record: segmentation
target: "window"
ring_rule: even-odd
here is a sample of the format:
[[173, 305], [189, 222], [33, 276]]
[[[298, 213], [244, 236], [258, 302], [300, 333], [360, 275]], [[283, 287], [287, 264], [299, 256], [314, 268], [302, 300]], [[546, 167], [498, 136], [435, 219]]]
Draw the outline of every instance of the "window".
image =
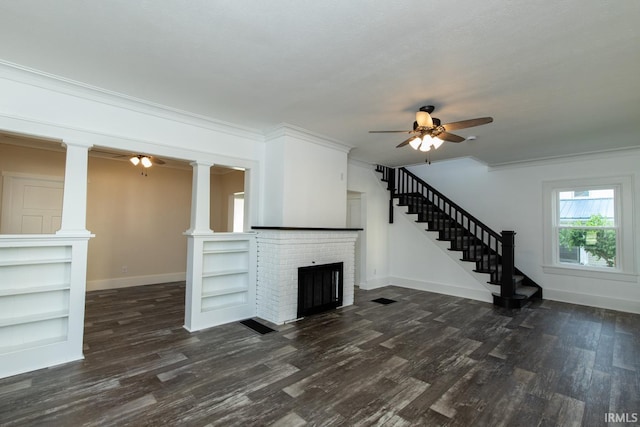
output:
[[568, 262], [593, 267], [613, 268], [618, 264], [617, 259], [618, 223], [615, 206], [616, 201], [619, 197], [619, 187], [592, 189], [581, 191], [554, 191], [555, 203], [555, 218], [554, 237], [558, 244], [559, 263]]
[[634, 243], [632, 225], [632, 177], [613, 178], [590, 179], [549, 182], [543, 184], [545, 217], [544, 244], [545, 265], [543, 270], [548, 273], [567, 274], [589, 277], [599, 277], [615, 280], [636, 281], [635, 272]]
[[240, 192], [238, 193], [234, 193], [233, 202], [233, 225], [232, 232], [244, 232], [244, 192]]

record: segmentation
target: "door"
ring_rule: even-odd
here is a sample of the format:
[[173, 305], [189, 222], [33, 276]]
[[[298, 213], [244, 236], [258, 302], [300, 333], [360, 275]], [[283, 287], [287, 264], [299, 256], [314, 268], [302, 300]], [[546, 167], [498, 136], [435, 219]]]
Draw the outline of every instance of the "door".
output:
[[[363, 228], [362, 211], [362, 202], [361, 193], [349, 192], [347, 199], [347, 227], [352, 228]], [[361, 270], [364, 264], [362, 261], [362, 249], [363, 231], [358, 231], [358, 238], [355, 243], [355, 256], [354, 275], [355, 285], [359, 286], [361, 278]]]
[[62, 177], [44, 177], [16, 174], [3, 174], [3, 188], [2, 207], [0, 221], [0, 234], [52, 234], [60, 229], [62, 212], [63, 188], [64, 182]]

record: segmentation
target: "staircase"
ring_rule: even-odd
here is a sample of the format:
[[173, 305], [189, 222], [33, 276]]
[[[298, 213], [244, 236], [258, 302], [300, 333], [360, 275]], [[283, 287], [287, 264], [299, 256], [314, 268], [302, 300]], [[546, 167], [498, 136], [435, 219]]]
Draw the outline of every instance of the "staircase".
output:
[[514, 242], [515, 232], [511, 231], [496, 232], [478, 220], [431, 186], [404, 168], [396, 169], [378, 165], [375, 171], [382, 174], [382, 181], [387, 182], [387, 188], [390, 192], [389, 207], [389, 222], [393, 224], [393, 210], [395, 199], [398, 199], [397, 206], [407, 206], [407, 214], [417, 215], [416, 222], [427, 224], [426, 231], [438, 233], [438, 240], [450, 242], [450, 250], [462, 252], [462, 261], [475, 263], [475, 272], [489, 274], [488, 284], [500, 286], [499, 292], [493, 292], [493, 301], [495, 305], [506, 308], [521, 308], [534, 298], [542, 298], [542, 288], [525, 275], [514, 266]]

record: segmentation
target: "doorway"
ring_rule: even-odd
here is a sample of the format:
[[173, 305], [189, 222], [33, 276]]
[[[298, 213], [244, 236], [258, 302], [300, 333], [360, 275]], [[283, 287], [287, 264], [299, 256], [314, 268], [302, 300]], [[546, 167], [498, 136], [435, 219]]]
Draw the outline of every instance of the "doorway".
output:
[[[347, 193], [347, 217], [346, 224], [348, 228], [364, 228], [366, 212], [365, 211], [364, 199], [365, 197], [364, 193], [349, 191]], [[366, 235], [363, 230], [360, 230], [355, 245], [355, 255], [354, 282], [356, 286], [360, 286], [362, 279], [366, 276], [365, 272], [366, 264], [366, 242], [365, 244]]]

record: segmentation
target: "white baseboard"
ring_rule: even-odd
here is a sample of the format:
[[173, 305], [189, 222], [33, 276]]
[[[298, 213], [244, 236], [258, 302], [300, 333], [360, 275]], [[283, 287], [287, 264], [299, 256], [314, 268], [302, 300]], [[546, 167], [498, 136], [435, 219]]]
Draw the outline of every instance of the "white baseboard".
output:
[[[472, 299], [487, 302], [492, 302], [492, 297], [491, 292], [455, 286], [454, 285], [429, 282], [397, 277], [386, 277], [378, 279], [371, 279], [360, 284], [360, 289], [366, 290], [370, 290], [392, 285], [406, 288], [426, 291]], [[583, 294], [545, 288], [543, 292], [544, 299], [619, 311], [640, 314], [640, 302], [633, 300], [627, 300], [595, 295]]]
[[460, 297], [486, 302], [493, 302], [493, 298], [491, 293], [489, 290], [465, 288], [449, 284], [421, 281], [411, 279], [396, 277], [389, 277], [389, 285], [425, 291]]
[[358, 286], [361, 288], [359, 289], [367, 290], [371, 290], [387, 286], [390, 284], [390, 278], [388, 277], [381, 277], [383, 278], [370, 279], [366, 281], [361, 282]]
[[640, 314], [640, 302], [636, 300], [626, 300], [597, 295], [583, 294], [545, 288], [543, 290], [543, 298], [550, 300], [588, 306], [609, 309], [613, 310]]
[[87, 291], [112, 289], [162, 283], [166, 283], [186, 280], [186, 272], [180, 272], [178, 273], [171, 273], [150, 275], [126, 277], [88, 281], [87, 282]]

